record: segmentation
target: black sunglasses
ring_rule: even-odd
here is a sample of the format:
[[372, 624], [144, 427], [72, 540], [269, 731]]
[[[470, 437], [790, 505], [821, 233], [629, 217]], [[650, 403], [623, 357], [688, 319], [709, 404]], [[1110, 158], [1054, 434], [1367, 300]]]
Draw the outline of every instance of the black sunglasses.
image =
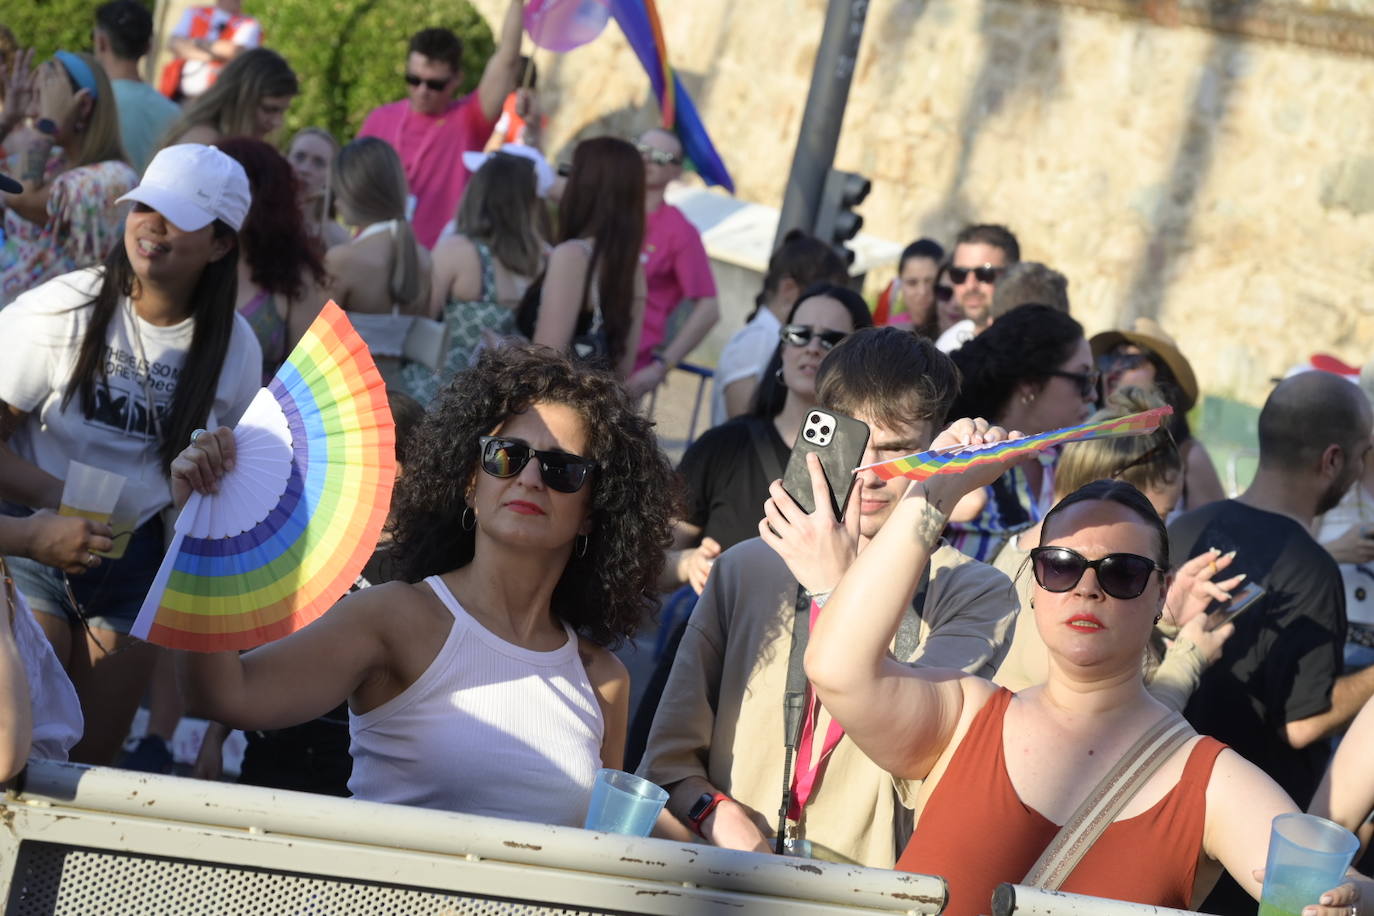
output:
[[426, 79], [410, 73], [406, 73], [404, 79], [407, 84], [412, 87], [417, 87], [423, 84], [432, 91], [437, 92], [441, 92], [448, 88], [452, 81], [452, 77], [444, 80], [434, 79]]
[[952, 266], [947, 269], [947, 273], [954, 286], [962, 285], [971, 272], [980, 283], [995, 283], [996, 279], [1003, 269], [989, 264], [976, 267], [956, 267]]
[[483, 435], [479, 440], [481, 452], [481, 466], [486, 473], [496, 478], [509, 478], [519, 474], [532, 457], [538, 459], [541, 478], [550, 489], [565, 493], [575, 493], [583, 486], [589, 473], [595, 466], [595, 462], [579, 456], [563, 452], [536, 450], [523, 440]]
[[1165, 570], [1154, 559], [1130, 553], [1115, 553], [1090, 561], [1075, 551], [1064, 547], [1036, 547], [1030, 551], [1033, 573], [1038, 584], [1048, 592], [1062, 593], [1071, 590], [1078, 584], [1085, 570], [1095, 569], [1101, 589], [1111, 597], [1125, 600], [1137, 598], [1144, 590], [1153, 572]]
[[1046, 374], [1053, 377], [1064, 378], [1073, 382], [1078, 386], [1078, 391], [1082, 398], [1086, 400], [1091, 399], [1095, 401], [1100, 398], [1100, 391], [1101, 373], [1096, 370], [1086, 373], [1075, 373], [1055, 370]]
[[639, 154], [653, 163], [661, 166], [682, 164], [682, 156], [677, 154], [655, 148], [646, 143], [636, 141], [634, 145]]
[[815, 328], [810, 326], [793, 324], [782, 327], [779, 338], [784, 342], [797, 347], [806, 347], [814, 337], [819, 339], [822, 349], [827, 351], [831, 349], [847, 336], [847, 332]]

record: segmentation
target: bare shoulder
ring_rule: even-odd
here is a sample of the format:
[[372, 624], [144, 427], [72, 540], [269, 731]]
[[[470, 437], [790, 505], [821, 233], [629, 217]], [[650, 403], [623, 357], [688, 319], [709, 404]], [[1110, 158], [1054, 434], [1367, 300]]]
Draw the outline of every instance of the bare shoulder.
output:
[[439, 242], [433, 250], [432, 255], [435, 264], [450, 265], [460, 270], [476, 263], [477, 259], [477, 252], [475, 244], [466, 236], [458, 234], [446, 238]]
[[590, 260], [590, 246], [578, 239], [571, 239], [555, 246], [550, 255], [550, 261], [556, 261], [584, 264]]
[[589, 681], [598, 694], [603, 694], [629, 688], [629, 673], [623, 662], [607, 648], [598, 645], [583, 637], [579, 637], [579, 655], [588, 675]]

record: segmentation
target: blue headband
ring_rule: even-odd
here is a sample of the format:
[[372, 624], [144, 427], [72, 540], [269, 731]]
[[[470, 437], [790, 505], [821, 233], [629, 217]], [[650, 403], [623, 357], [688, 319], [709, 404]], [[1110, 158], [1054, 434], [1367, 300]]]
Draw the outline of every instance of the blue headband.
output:
[[68, 74], [76, 83], [79, 88], [89, 91], [93, 99], [99, 97], [98, 88], [93, 71], [88, 64], [77, 55], [71, 52], [63, 50], [57, 50], [54, 54], [54, 58], [62, 64]]

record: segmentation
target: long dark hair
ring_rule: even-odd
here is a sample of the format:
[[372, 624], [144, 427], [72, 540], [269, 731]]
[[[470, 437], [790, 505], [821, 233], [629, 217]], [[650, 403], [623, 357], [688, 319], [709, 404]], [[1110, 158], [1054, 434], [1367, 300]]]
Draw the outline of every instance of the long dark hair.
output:
[[324, 266], [316, 246], [307, 234], [299, 205], [297, 180], [289, 162], [274, 148], [265, 142], [245, 137], [239, 137], [219, 142], [218, 148], [243, 166], [249, 182], [253, 201], [239, 235], [242, 254], [250, 268], [253, 284], [291, 300], [300, 298], [304, 292], [307, 271], [318, 285], [325, 282]]
[[553, 592], [552, 611], [597, 645], [614, 645], [631, 636], [655, 601], [656, 583], [671, 536], [671, 520], [680, 513], [679, 482], [657, 443], [652, 422], [642, 415], [612, 373], [573, 363], [566, 355], [541, 346], [516, 345], [483, 351], [476, 366], [459, 373], [439, 395], [421, 423], [396, 488], [392, 508], [393, 552], [404, 580], [413, 582], [470, 564], [475, 552], [475, 533], [461, 524], [470, 484], [479, 471], [479, 437], [536, 403], [562, 404], [578, 412], [587, 429], [587, 456], [598, 463], [590, 479], [592, 529], [585, 552], [573, 552]]
[[[825, 297], [838, 301], [849, 314], [855, 331], [873, 326], [872, 315], [867, 304], [859, 294], [848, 287], [819, 282], [807, 287], [798, 297], [789, 310], [787, 324], [792, 323], [800, 306], [810, 298]], [[782, 365], [782, 342], [780, 338], [758, 386], [751, 415], [764, 419], [771, 419], [780, 413], [785, 403], [788, 390], [779, 378]]]
[[601, 311], [609, 345], [611, 366], [617, 365], [626, 348], [631, 327], [636, 275], [645, 231], [645, 179], [642, 159], [633, 145], [615, 137], [598, 137], [579, 142], [573, 154], [571, 174], [559, 206], [559, 242], [590, 237], [594, 243], [587, 275], [597, 277]]
[[[236, 244], [225, 255], [205, 266], [190, 296], [194, 329], [191, 344], [180, 372], [170, 408], [160, 425], [161, 439], [158, 444], [158, 458], [164, 474], [196, 429], [205, 425], [214, 402], [219, 379], [232, 333], [236, 307], [238, 250]], [[124, 242], [116, 244], [104, 262], [101, 285], [90, 302], [92, 312], [62, 403], [64, 410], [73, 397], [79, 395], [84, 417], [93, 419], [96, 404], [95, 382], [106, 379], [106, 338], [111, 321], [123, 300], [131, 296], [137, 281]], [[218, 219], [212, 224], [215, 238], [235, 237], [234, 229]]]

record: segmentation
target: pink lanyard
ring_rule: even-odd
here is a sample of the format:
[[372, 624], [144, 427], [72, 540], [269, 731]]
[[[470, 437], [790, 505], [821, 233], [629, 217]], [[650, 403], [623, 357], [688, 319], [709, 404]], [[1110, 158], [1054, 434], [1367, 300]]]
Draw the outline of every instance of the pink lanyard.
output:
[[[844, 735], [843, 727], [832, 719], [827, 728], [819, 759], [813, 767], [811, 762], [815, 731], [815, 723], [820, 706], [809, 683], [806, 690], [807, 702], [797, 754], [797, 764], [794, 771], [788, 817], [792, 821], [799, 822], [805, 807], [814, 792], [816, 782], [835, 748]], [[813, 630], [822, 608], [812, 602], [809, 626]]]

